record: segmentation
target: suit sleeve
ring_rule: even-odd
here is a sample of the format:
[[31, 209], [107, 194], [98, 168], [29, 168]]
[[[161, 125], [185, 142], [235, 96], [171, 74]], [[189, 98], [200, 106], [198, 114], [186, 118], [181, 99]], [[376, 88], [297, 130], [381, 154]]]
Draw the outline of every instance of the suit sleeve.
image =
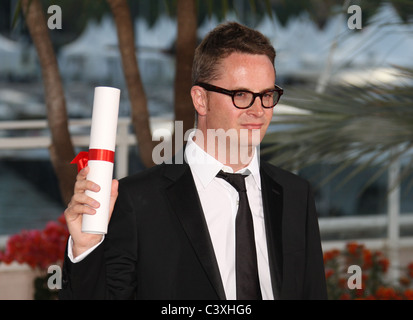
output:
[[305, 299], [327, 299], [327, 295], [325, 274], [322, 249], [317, 214], [313, 193], [310, 185], [308, 189], [307, 218], [306, 226], [307, 230], [306, 251], [306, 262], [304, 286], [304, 293]]
[[71, 262], [66, 252], [63, 266], [62, 283], [62, 288], [59, 293], [59, 299], [63, 300], [104, 299], [105, 297], [105, 277], [104, 254], [104, 245], [102, 243], [85, 258], [81, 262], [75, 263]]
[[137, 242], [135, 218], [134, 211], [126, 191], [122, 190], [121, 183], [119, 189], [119, 194], [111, 220], [109, 224], [108, 231], [104, 241], [86, 257], [81, 261], [77, 263], [72, 263], [66, 253], [63, 267], [62, 282], [62, 288], [59, 293], [59, 299], [128, 299], [133, 298], [136, 288], [136, 262]]

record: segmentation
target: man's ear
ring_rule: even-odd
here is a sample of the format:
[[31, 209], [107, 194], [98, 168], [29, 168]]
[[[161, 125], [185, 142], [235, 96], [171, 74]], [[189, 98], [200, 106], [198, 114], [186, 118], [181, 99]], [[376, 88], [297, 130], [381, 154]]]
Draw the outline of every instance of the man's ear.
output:
[[196, 86], [192, 86], [191, 91], [191, 95], [194, 107], [198, 113], [199, 116], [203, 116], [206, 115], [207, 107], [207, 96], [205, 90], [200, 87], [195, 85]]

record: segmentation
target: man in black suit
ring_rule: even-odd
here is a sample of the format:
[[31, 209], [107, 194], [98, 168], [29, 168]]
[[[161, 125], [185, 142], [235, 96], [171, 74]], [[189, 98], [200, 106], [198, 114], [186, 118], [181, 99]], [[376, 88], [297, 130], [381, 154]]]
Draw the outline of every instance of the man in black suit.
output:
[[273, 116], [273, 109], [283, 92], [275, 83], [275, 50], [267, 39], [260, 33], [236, 23], [225, 23], [210, 32], [196, 50], [193, 68], [193, 84], [191, 95], [197, 115], [197, 127], [188, 139], [182, 162], [165, 163], [118, 181], [114, 180], [112, 185], [111, 206], [113, 211], [106, 236], [81, 233], [82, 214], [94, 214], [99, 204], [85, 194], [85, 189], [95, 191], [100, 188], [86, 178], [88, 167], [79, 172], [73, 197], [65, 212], [70, 236], [63, 272], [63, 288], [60, 293], [61, 299], [130, 299], [326, 299], [326, 291], [322, 253], [315, 205], [309, 183], [297, 176], [259, 160], [258, 147]]

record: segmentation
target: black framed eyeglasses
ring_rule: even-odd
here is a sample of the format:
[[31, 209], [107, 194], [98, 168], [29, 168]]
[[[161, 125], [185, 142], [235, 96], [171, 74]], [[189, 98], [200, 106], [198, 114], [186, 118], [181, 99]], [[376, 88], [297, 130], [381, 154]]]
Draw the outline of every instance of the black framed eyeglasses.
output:
[[251, 107], [258, 96], [261, 100], [261, 104], [263, 108], [273, 108], [278, 102], [280, 98], [283, 93], [283, 89], [275, 84], [274, 89], [270, 89], [257, 93], [252, 92], [247, 90], [229, 90], [213, 85], [206, 83], [198, 82], [194, 84], [203, 88], [208, 91], [211, 91], [227, 95], [232, 97], [232, 101], [235, 107], [239, 109], [246, 109]]

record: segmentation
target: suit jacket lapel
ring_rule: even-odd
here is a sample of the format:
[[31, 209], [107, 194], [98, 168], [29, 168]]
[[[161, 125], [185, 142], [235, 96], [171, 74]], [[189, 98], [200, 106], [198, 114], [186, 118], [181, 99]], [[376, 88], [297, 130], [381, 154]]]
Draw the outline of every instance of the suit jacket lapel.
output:
[[280, 298], [282, 285], [283, 269], [282, 246], [282, 223], [283, 201], [283, 188], [272, 178], [273, 174], [268, 173], [268, 169], [263, 162], [260, 169], [261, 174], [261, 181], [263, 205], [267, 242], [269, 260], [272, 286], [275, 300], [276, 299]]
[[218, 266], [212, 244], [206, 223], [193, 177], [188, 164], [170, 164], [165, 166], [165, 175], [173, 183], [165, 190], [172, 207], [179, 219], [191, 243], [196, 254], [208, 277], [216, 291], [219, 298], [223, 300], [226, 299], [224, 290]]

